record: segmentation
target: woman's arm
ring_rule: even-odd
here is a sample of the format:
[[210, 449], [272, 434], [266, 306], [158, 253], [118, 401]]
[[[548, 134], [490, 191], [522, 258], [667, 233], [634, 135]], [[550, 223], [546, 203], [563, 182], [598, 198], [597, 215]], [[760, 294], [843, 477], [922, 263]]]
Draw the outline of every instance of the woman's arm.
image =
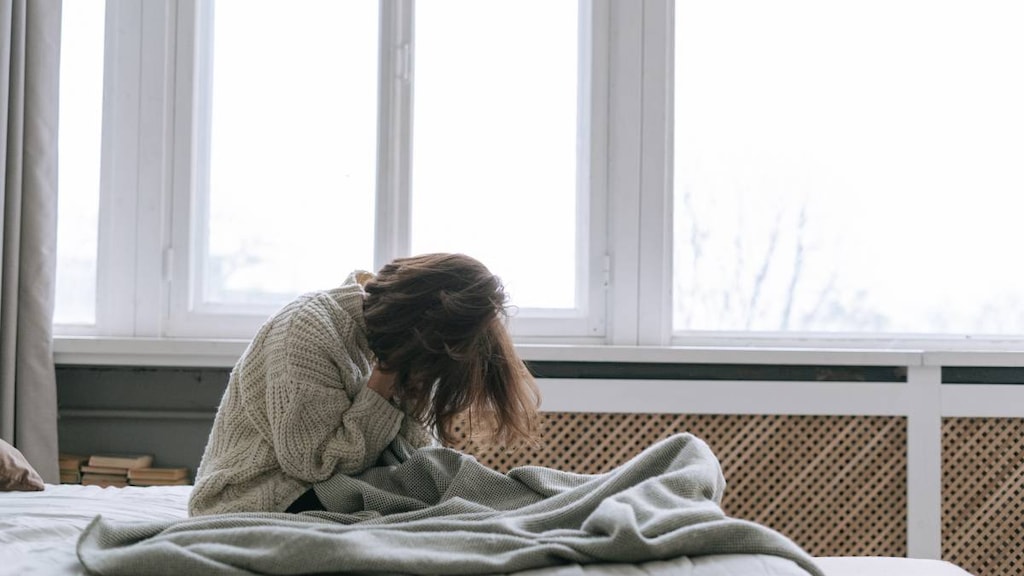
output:
[[[286, 346], [280, 354], [268, 353], [267, 382], [267, 406], [273, 445], [281, 468], [289, 475], [310, 483], [321, 481], [337, 473], [355, 474], [371, 466], [400, 430], [403, 413], [389, 402], [393, 376], [376, 369], [369, 376], [372, 386], [364, 382], [369, 361], [354, 342], [356, 326], [346, 314], [325, 323], [323, 312], [302, 308], [291, 318], [284, 338], [276, 344]], [[338, 356], [339, 345], [344, 353]]]

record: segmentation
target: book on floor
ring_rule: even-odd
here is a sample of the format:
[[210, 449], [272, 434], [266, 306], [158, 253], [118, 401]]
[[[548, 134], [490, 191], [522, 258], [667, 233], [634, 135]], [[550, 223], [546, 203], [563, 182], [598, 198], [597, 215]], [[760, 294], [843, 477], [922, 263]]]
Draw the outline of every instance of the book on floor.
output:
[[188, 485], [189, 481], [188, 478], [162, 479], [151, 478], [149, 479], [129, 479], [129, 485], [136, 486], [161, 486], [184, 485]]
[[82, 474], [81, 483], [83, 485], [92, 485], [104, 487], [109, 486], [123, 487], [128, 485], [128, 480], [126, 476], [120, 475], [96, 474], [90, 473]]
[[59, 469], [62, 471], [79, 471], [80, 467], [88, 462], [89, 458], [86, 456], [68, 453], [59, 453]]
[[82, 465], [80, 469], [81, 473], [88, 473], [99, 474], [114, 475], [127, 476], [128, 468], [105, 466]]
[[81, 480], [81, 466], [88, 462], [88, 457], [83, 455], [68, 453], [59, 453], [59, 463], [60, 483], [65, 484], [78, 484]]
[[95, 454], [89, 457], [88, 465], [91, 466], [117, 468], [129, 469], [136, 468], [144, 468], [152, 466], [153, 460], [153, 456], [149, 454]]
[[188, 474], [188, 469], [184, 467], [168, 467], [164, 468], [136, 468], [127, 470], [127, 475], [130, 480], [174, 480], [187, 478]]

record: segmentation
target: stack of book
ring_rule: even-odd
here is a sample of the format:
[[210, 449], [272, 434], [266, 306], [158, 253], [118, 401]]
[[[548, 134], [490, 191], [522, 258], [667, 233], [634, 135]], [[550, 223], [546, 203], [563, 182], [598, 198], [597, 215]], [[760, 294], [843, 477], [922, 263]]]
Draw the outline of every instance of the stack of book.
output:
[[88, 458], [84, 456], [67, 453], [59, 453], [60, 482], [67, 484], [77, 484], [81, 482], [81, 466], [88, 462]]
[[188, 474], [188, 469], [183, 467], [176, 467], [174, 468], [134, 468], [128, 470], [128, 476], [129, 484], [135, 486], [187, 485], [189, 483]]
[[153, 456], [148, 454], [97, 454], [89, 457], [88, 464], [81, 466], [81, 484], [85, 485], [110, 486], [120, 487], [127, 486], [129, 482], [128, 475], [129, 470], [150, 467], [153, 461]]

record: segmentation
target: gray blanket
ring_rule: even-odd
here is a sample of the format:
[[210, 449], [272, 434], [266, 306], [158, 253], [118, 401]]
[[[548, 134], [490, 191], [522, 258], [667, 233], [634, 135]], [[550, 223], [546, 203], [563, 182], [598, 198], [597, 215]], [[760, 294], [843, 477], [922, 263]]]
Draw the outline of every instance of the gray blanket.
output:
[[761, 525], [725, 516], [719, 505], [725, 484], [717, 459], [704, 442], [690, 434], [679, 434], [654, 444], [623, 465], [600, 475], [581, 475], [540, 467], [518, 467], [503, 475], [484, 466], [470, 456], [445, 448], [426, 448], [414, 452], [392, 445], [383, 464], [354, 477], [337, 476], [315, 488], [329, 511], [288, 514], [249, 513], [199, 517], [173, 522], [111, 523], [98, 516], [85, 530], [78, 542], [78, 558], [91, 573], [115, 575], [372, 573], [399, 574], [478, 574], [505, 573], [570, 563], [638, 563], [675, 557], [717, 554], [771, 554], [791, 559], [813, 576], [823, 576], [808, 554], [784, 536]]

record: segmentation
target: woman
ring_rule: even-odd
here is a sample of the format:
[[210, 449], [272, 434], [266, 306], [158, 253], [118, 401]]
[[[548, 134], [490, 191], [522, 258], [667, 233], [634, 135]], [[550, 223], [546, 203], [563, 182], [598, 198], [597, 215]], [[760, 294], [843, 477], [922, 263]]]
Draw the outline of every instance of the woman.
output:
[[510, 446], [534, 437], [539, 395], [535, 382], [514, 349], [506, 325], [506, 296], [499, 280], [479, 261], [461, 254], [438, 253], [398, 259], [384, 266], [377, 275], [354, 271], [342, 286], [331, 290], [306, 294], [291, 302], [264, 323], [231, 372], [189, 500], [190, 515], [251, 511], [290, 512], [322, 508], [311, 486], [336, 474], [354, 475], [373, 465], [390, 442], [399, 434], [417, 448], [436, 440], [445, 445], [455, 442], [454, 428], [463, 421], [502, 445]]

